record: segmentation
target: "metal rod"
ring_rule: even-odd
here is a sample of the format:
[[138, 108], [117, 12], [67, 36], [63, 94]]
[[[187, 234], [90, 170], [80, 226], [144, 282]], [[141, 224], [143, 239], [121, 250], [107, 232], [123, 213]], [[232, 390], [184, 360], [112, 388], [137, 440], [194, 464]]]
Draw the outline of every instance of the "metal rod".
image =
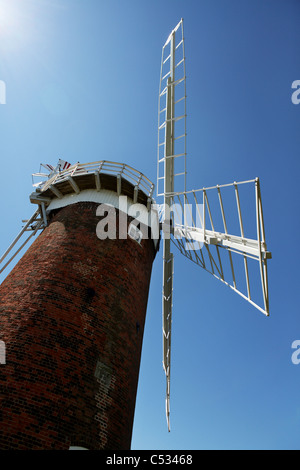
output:
[[[244, 238], [244, 231], [242, 219], [241, 209], [239, 195], [237, 184], [238, 183], [234, 182], [236, 198], [238, 212], [240, 228], [242, 238]], [[251, 297], [250, 290], [250, 286], [248, 268], [248, 264], [246, 256], [244, 256], [244, 264], [246, 279], [247, 288], [248, 296], [249, 300]]]
[[[185, 173], [184, 184], [184, 191], [186, 191], [186, 175], [187, 171], [186, 164], [186, 158], [187, 152], [186, 143], [186, 139], [184, 139], [184, 154], [185, 152], [184, 161], [184, 169]], [[183, 58], [185, 58], [185, 51], [184, 36], [184, 32], [183, 21], [181, 18], [181, 24], [182, 44], [182, 48]], [[184, 94], [185, 98], [184, 103], [184, 112], [185, 116], [187, 115], [186, 102], [186, 95], [187, 97], [186, 88], [186, 79], [184, 82]], [[183, 68], [184, 77], [186, 77], [186, 66], [185, 61], [184, 59]], [[184, 124], [184, 133], [186, 136], [187, 132], [186, 119], [185, 117]]]
[[223, 221], [224, 230], [227, 235], [228, 231], [227, 233], [227, 227], [225, 215], [223, 204], [221, 193], [220, 187], [218, 185], [217, 187], [218, 193], [220, 206], [221, 210], [222, 217]]
[[184, 62], [185, 58], [184, 57], [176, 64], [175, 68], [176, 68], [182, 64]]
[[204, 239], [205, 241], [205, 237], [206, 221], [206, 217], [205, 212], [206, 214], [205, 207], [205, 198], [206, 200], [205, 193], [206, 195], [205, 190], [204, 188], [203, 190], [203, 229]]
[[171, 55], [169, 54], [165, 60], [164, 58], [163, 64], [164, 64], [170, 59]]
[[268, 315], [268, 305], [266, 292], [265, 283], [265, 279], [263, 271], [262, 261], [261, 248], [261, 229], [260, 224], [259, 203], [259, 183], [256, 179], [255, 187], [256, 189], [255, 194], [256, 192], [256, 213], [257, 231], [257, 235], [259, 250], [259, 264], [261, 277], [262, 289], [264, 303], [266, 311]]
[[206, 191], [205, 194], [205, 195], [208, 211], [210, 220], [212, 229], [214, 232], [214, 226], [211, 213], [210, 207]]
[[6, 251], [2, 256], [0, 259], [0, 263], [3, 261], [8, 254], [18, 241], [26, 230], [29, 225], [36, 219], [39, 214], [39, 209], [37, 209], [35, 213], [32, 216], [27, 222], [23, 229], [20, 232]]
[[0, 271], [0, 275], [5, 269], [18, 254], [24, 247], [28, 242], [36, 233], [43, 223], [42, 219], [38, 224], [35, 229], [25, 241], [13, 255], [7, 262]]

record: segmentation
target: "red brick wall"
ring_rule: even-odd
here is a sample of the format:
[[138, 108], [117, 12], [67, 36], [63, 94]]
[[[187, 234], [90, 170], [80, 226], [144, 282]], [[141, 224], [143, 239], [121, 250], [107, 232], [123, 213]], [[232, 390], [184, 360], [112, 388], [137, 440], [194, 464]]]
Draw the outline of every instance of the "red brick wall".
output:
[[46, 230], [41, 234], [1, 285], [0, 290], [0, 339], [6, 343], [6, 365], [0, 365], [0, 449], [63, 449], [68, 449], [71, 444], [92, 449], [130, 449], [131, 437], [145, 318], [152, 264], [155, 256], [155, 250], [151, 239], [143, 239], [141, 245], [132, 239], [120, 240], [100, 240], [95, 233], [99, 217], [95, 216], [98, 204], [84, 202], [62, 208], [55, 214]]

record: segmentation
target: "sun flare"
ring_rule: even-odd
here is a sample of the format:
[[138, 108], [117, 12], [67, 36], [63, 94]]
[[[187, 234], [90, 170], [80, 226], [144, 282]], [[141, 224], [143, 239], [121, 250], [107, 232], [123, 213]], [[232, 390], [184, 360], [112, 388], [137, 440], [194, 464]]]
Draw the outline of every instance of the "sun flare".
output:
[[20, 15], [15, 2], [8, 0], [0, 0], [0, 35], [2, 36], [8, 34], [10, 34], [19, 29], [20, 25]]
[[36, 29], [36, 18], [32, 6], [34, 3], [30, 0], [0, 0], [0, 50], [1, 58], [9, 58], [10, 61], [17, 54], [23, 53], [33, 42]]

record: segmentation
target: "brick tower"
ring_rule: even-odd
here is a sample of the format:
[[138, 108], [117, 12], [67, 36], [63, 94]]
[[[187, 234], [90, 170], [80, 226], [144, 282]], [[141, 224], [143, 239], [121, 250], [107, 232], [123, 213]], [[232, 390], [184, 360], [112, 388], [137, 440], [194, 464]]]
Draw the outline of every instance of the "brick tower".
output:
[[6, 346], [6, 363], [0, 365], [0, 450], [65, 450], [75, 447], [90, 449], [126, 450], [130, 448], [145, 318], [152, 265], [159, 244], [159, 226], [157, 214], [153, 209], [152, 202], [153, 185], [140, 173], [125, 165], [97, 162], [92, 164], [74, 165], [64, 171], [55, 173], [31, 195], [31, 201], [39, 206], [44, 229], [0, 286], [0, 339]]

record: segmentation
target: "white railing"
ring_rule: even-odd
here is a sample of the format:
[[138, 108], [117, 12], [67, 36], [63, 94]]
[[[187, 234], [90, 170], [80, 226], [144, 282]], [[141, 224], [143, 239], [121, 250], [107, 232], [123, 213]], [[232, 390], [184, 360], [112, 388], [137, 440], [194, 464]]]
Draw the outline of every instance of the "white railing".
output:
[[115, 176], [119, 175], [125, 179], [143, 192], [152, 199], [154, 191], [154, 185], [145, 175], [126, 164], [102, 160], [95, 162], [81, 164], [77, 163], [71, 166], [67, 169], [56, 173], [51, 176], [45, 181], [39, 183], [38, 188], [43, 192], [47, 190], [52, 185], [65, 181], [70, 177], [74, 177], [86, 174], [107, 174]]

